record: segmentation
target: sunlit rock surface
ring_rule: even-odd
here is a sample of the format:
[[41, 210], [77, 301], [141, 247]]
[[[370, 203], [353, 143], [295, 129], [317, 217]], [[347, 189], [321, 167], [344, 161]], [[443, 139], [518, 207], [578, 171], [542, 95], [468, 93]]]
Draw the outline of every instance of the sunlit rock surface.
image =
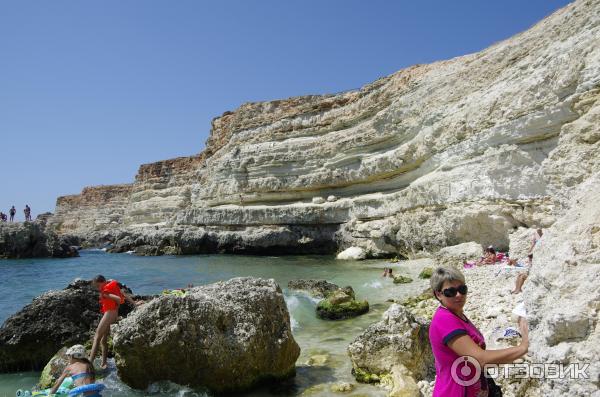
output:
[[[507, 248], [509, 232], [519, 227], [550, 226], [568, 190], [585, 180], [600, 161], [596, 151], [600, 133], [598, 128], [600, 59], [598, 1], [578, 1], [558, 11], [526, 31], [482, 51], [433, 64], [412, 66], [356, 90], [339, 94], [298, 97], [268, 102], [247, 103], [214, 119], [205, 150], [198, 155], [142, 165], [132, 185], [85, 188], [81, 195], [59, 198], [54, 222], [58, 231], [97, 240], [115, 241], [123, 230], [135, 236], [133, 246], [155, 244], [144, 239], [150, 229], [159, 235], [181, 229], [194, 231], [192, 246], [183, 242], [184, 252], [221, 251], [239, 252], [268, 250], [275, 241], [257, 240], [254, 235], [265, 229], [273, 230], [273, 236], [294, 234], [286, 243], [290, 252], [335, 251], [358, 245], [371, 256], [390, 256], [470, 241]], [[166, 252], [179, 252], [177, 236]], [[235, 243], [217, 237], [228, 233]]]

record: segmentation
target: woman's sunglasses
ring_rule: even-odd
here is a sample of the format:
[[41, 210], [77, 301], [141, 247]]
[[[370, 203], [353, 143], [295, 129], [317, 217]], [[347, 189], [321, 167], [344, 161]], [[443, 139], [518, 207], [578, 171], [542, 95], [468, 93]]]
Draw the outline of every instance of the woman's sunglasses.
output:
[[442, 291], [443, 295], [449, 298], [455, 297], [459, 291], [461, 295], [465, 295], [468, 293], [468, 289], [466, 285], [461, 285], [456, 288], [454, 287], [447, 288], [443, 290]]

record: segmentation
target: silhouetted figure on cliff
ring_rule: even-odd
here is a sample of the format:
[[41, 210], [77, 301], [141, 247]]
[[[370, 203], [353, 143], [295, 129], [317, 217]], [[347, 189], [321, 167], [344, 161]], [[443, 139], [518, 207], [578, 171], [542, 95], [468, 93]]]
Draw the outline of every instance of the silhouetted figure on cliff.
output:
[[13, 205], [9, 211], [10, 218], [10, 222], [13, 222], [14, 221], [14, 217], [16, 213], [16, 209]]
[[2, 212], [0, 212], [0, 221], [2, 222], [6, 222], [7, 220], [7, 215]]
[[31, 221], [31, 209], [26, 203], [25, 210], [24, 208], [25, 221]]

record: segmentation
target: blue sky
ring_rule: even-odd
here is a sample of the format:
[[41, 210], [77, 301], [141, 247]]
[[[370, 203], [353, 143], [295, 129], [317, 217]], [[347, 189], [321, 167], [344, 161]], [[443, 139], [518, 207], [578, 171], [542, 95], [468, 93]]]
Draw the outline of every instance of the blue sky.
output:
[[474, 52], [524, 30], [569, 2], [554, 0], [455, 1], [439, 0], [401, 1], [363, 0], [249, 1], [152, 0], [104, 1], [0, 1], [0, 210], [7, 212], [11, 204], [17, 205], [19, 220], [26, 202], [33, 208], [34, 217], [40, 212], [53, 210], [56, 196], [78, 193], [84, 186], [131, 182], [140, 164], [200, 152], [209, 133], [211, 119], [248, 101], [261, 101], [306, 94], [332, 93], [355, 88], [416, 63], [426, 63]]

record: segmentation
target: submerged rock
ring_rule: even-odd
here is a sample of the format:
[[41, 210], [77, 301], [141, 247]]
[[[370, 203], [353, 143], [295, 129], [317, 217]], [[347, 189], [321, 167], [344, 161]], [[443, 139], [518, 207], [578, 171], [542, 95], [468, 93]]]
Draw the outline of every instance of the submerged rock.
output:
[[353, 373], [357, 381], [365, 383], [386, 383], [394, 395], [403, 395], [399, 392], [404, 389], [408, 395], [419, 395], [409, 391], [418, 391], [416, 381], [432, 377], [435, 373], [433, 357], [428, 336], [428, 322], [414, 318], [411, 313], [401, 305], [394, 304], [384, 313], [381, 321], [370, 326], [349, 345], [348, 351], [353, 367]]
[[252, 278], [235, 278], [228, 281], [190, 289], [184, 296], [163, 295], [145, 304], [116, 326], [113, 339], [116, 363], [119, 375], [124, 382], [137, 389], [144, 389], [152, 382], [166, 380], [194, 387], [204, 387], [215, 392], [237, 392], [249, 389], [262, 382], [287, 378], [295, 374], [295, 363], [300, 353], [300, 349], [291, 332], [290, 317], [280, 287], [272, 280]]
[[[76, 344], [83, 344], [91, 339], [101, 315], [98, 300], [98, 291], [93, 289], [89, 281], [77, 280], [62, 290], [47, 292], [36, 298], [19, 312], [9, 317], [0, 329], [0, 372], [8, 372], [41, 370], [60, 348]], [[119, 315], [125, 316], [134, 308], [127, 302], [120, 307]]]
[[348, 393], [354, 390], [355, 386], [353, 384], [346, 382], [339, 382], [332, 385], [331, 385], [330, 389], [332, 392], [339, 393]]
[[367, 301], [356, 301], [353, 289], [350, 287], [346, 287], [332, 292], [327, 298], [322, 300], [318, 303], [316, 308], [317, 316], [322, 319], [337, 320], [355, 317], [367, 313], [369, 310], [369, 305]]
[[337, 284], [330, 283], [325, 280], [321, 279], [314, 280], [308, 279], [298, 279], [296, 280], [292, 280], [288, 282], [288, 289], [293, 290], [304, 291], [317, 298], [325, 298], [331, 293], [341, 288]]

